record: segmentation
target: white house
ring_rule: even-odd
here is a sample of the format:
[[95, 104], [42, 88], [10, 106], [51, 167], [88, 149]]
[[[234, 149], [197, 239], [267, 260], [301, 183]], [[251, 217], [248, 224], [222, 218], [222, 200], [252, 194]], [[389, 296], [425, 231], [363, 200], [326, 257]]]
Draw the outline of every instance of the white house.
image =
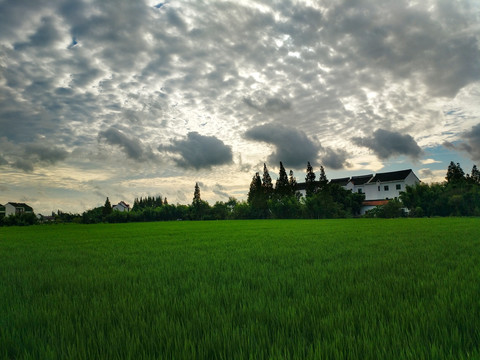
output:
[[4, 216], [15, 215], [20, 215], [24, 213], [33, 213], [33, 208], [28, 205], [24, 203], [19, 203], [9, 202], [3, 206], [0, 206], [0, 213], [4, 213], [6, 215]]
[[[411, 186], [421, 182], [411, 169], [407, 169], [398, 171], [364, 175], [347, 178], [331, 179], [330, 183], [339, 185], [346, 189], [356, 193], [360, 193], [365, 194], [365, 199], [361, 211], [362, 216], [367, 211], [379, 205], [385, 205], [388, 201], [399, 197], [401, 191], [405, 191], [407, 185]], [[297, 190], [303, 195], [305, 195], [306, 183], [298, 183]]]
[[399, 198], [400, 192], [405, 191], [407, 185], [411, 186], [419, 183], [420, 182], [419, 178], [415, 175], [411, 169], [382, 173], [378, 173], [369, 180], [364, 186], [365, 200], [378, 200]]
[[117, 211], [124, 212], [129, 212], [130, 210], [130, 205], [126, 203], [123, 200], [116, 205], [112, 207], [112, 209]]

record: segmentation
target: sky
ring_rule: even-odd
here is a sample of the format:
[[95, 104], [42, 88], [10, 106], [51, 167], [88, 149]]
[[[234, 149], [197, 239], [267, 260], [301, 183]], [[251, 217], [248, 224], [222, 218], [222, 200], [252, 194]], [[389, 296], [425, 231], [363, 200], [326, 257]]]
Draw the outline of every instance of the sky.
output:
[[173, 0], [162, 3], [157, 0], [0, 0], [0, 202], [27, 202], [38, 213], [48, 214], [52, 211], [81, 212], [104, 204], [107, 195], [113, 205], [122, 200], [132, 205], [135, 197], [160, 195], [172, 203], [191, 204], [196, 181], [200, 186], [202, 199], [209, 202], [246, 199], [251, 179], [266, 164], [275, 182], [281, 160], [287, 170], [293, 170], [298, 182], [304, 181], [307, 162], [311, 162], [317, 175], [322, 164], [328, 179], [411, 168], [424, 183], [443, 181], [450, 161], [459, 162], [467, 174], [480, 159], [480, 2], [473, 0], [406, 1], [398, 0], [237, 1]]

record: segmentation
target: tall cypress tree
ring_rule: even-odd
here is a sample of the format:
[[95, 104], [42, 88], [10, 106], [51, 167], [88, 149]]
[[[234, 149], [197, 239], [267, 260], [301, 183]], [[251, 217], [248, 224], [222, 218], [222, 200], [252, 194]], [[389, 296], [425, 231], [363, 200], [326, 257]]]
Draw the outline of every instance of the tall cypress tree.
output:
[[470, 177], [472, 182], [478, 184], [480, 184], [480, 171], [478, 170], [476, 165], [473, 165], [471, 173], [471, 177]]
[[273, 193], [273, 186], [271, 177], [265, 163], [264, 164], [264, 168], [262, 182], [262, 186], [265, 197], [267, 200], [270, 199]]
[[281, 197], [288, 196], [290, 193], [290, 188], [287, 174], [283, 165], [280, 161], [280, 166], [279, 177], [276, 182], [275, 187], [275, 192], [276, 196]]
[[314, 195], [316, 191], [316, 181], [315, 183], [316, 176], [310, 163], [309, 161], [307, 164], [305, 183], [306, 183], [306, 197], [310, 197]]
[[112, 213], [113, 210], [110, 202], [108, 197], [107, 197], [103, 208], [102, 211], [103, 215], [107, 215]]
[[263, 192], [261, 179], [258, 172], [253, 176], [251, 183], [247, 199], [248, 204], [254, 204], [260, 196], [263, 196]]
[[320, 174], [318, 183], [319, 185], [319, 190], [321, 190], [325, 189], [328, 183], [328, 180], [326, 176], [325, 171], [323, 167], [324, 166], [320, 166]]
[[197, 206], [200, 205], [201, 201], [200, 189], [198, 183], [198, 181], [195, 185], [194, 195], [192, 204], [193, 206]]
[[290, 170], [289, 175], [289, 181], [290, 193], [291, 195], [295, 195], [297, 190], [297, 182], [295, 177], [294, 176], [293, 170]]

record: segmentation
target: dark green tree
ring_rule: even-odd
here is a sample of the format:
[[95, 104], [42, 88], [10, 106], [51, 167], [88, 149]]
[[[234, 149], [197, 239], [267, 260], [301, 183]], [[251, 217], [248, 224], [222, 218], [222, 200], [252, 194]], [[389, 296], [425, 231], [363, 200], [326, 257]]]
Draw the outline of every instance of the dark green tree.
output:
[[270, 199], [274, 191], [273, 186], [272, 180], [266, 165], [264, 162], [264, 167], [262, 181], [262, 186], [265, 197], [267, 200]]
[[473, 165], [470, 177], [472, 183], [480, 185], [480, 171], [478, 170], [476, 165]]
[[251, 212], [249, 215], [241, 215], [254, 218], [263, 218], [266, 216], [267, 208], [267, 200], [264, 188], [260, 177], [258, 171], [253, 178], [251, 183], [248, 195], [247, 202], [250, 208]]
[[321, 191], [326, 188], [327, 184], [328, 184], [328, 180], [326, 176], [325, 171], [323, 166], [320, 166], [320, 174], [318, 183], [318, 187], [320, 191]]
[[448, 184], [453, 184], [453, 185], [461, 183], [465, 180], [465, 174], [459, 163], [455, 164], [452, 160], [449, 165], [447, 170], [446, 179]]
[[106, 216], [107, 215], [111, 214], [113, 210], [110, 202], [108, 197], [107, 197], [104, 205], [102, 210], [102, 214]]
[[279, 178], [277, 180], [275, 186], [275, 193], [276, 197], [280, 198], [291, 195], [291, 190], [287, 174], [282, 162], [280, 162]]
[[[294, 176], [293, 170], [290, 170], [289, 175], [289, 180], [290, 194], [298, 197], [297, 194], [297, 182], [295, 177]], [[298, 195], [300, 196], [299, 192]]]
[[250, 186], [248, 194], [247, 201], [249, 204], [253, 204], [258, 201], [258, 197], [263, 197], [263, 192], [261, 179], [258, 172], [253, 176]]
[[306, 187], [306, 197], [310, 197], [314, 195], [316, 192], [316, 181], [315, 183], [316, 176], [310, 163], [308, 161], [307, 165], [305, 181]]
[[193, 201], [192, 200], [192, 205], [194, 206], [200, 204], [201, 200], [200, 189], [198, 183], [198, 181], [195, 185]]

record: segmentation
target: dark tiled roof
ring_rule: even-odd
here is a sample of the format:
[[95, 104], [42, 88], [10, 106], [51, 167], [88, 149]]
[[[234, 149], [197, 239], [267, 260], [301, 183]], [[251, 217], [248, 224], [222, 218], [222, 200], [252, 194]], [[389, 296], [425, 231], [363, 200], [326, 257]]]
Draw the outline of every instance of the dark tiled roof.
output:
[[33, 211], [33, 208], [24, 203], [18, 203], [10, 202], [7, 204], [9, 204], [17, 208], [24, 208], [25, 211]]
[[367, 174], [369, 175], [351, 176], [353, 177], [349, 180], [355, 185], [362, 185], [368, 182], [373, 176], [373, 174]]
[[337, 184], [341, 186], [346, 186], [351, 178], [347, 177], [346, 178], [342, 178], [332, 179], [331, 178], [330, 183]]
[[370, 181], [370, 183], [373, 183], [377, 181], [383, 182], [392, 181], [404, 180], [412, 171], [411, 169], [406, 169], [408, 170], [403, 170], [399, 171], [382, 173], [377, 173]]
[[[303, 183], [297, 183], [296, 190], [298, 191], [302, 190], [306, 190], [306, 182], [301, 182]], [[318, 187], [319, 183], [320, 182], [316, 181], [314, 183], [316, 187], [317, 185]]]

